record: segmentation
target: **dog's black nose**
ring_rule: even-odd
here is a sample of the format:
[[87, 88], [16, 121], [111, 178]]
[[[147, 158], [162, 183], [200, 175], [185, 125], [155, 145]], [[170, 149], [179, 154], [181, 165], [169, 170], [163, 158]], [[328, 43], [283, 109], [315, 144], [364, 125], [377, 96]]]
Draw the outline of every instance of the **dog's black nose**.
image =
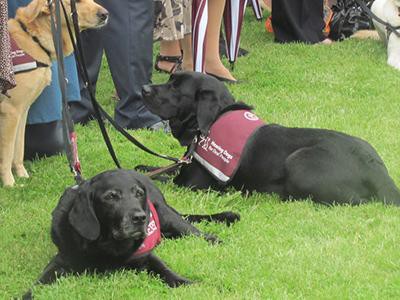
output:
[[101, 21], [106, 21], [108, 19], [109, 13], [106, 9], [101, 9], [103, 10], [98, 11], [97, 16]]
[[142, 94], [143, 96], [150, 95], [151, 91], [151, 87], [148, 85], [144, 85], [142, 88]]
[[146, 219], [146, 214], [143, 212], [138, 212], [140, 213], [136, 213], [131, 216], [132, 221], [135, 223], [144, 223]]

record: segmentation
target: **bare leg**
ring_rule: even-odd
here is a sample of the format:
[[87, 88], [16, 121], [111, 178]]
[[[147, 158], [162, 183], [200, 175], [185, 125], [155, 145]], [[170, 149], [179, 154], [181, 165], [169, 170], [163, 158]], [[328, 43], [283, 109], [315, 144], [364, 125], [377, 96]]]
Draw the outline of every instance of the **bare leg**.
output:
[[208, 2], [208, 20], [206, 40], [206, 48], [205, 67], [205, 71], [212, 74], [232, 80], [236, 80], [235, 79], [226, 67], [222, 63], [219, 53], [219, 38], [222, 18], [223, 12], [225, 5], [225, 0], [213, 0]]
[[180, 41], [181, 48], [183, 53], [183, 60], [182, 67], [184, 71], [193, 71], [193, 64], [192, 45], [192, 35], [190, 34], [188, 34], [181, 40]]
[[[174, 41], [161, 41], [160, 44], [160, 54], [161, 56], [180, 57], [181, 55], [181, 49], [178, 41], [176, 40], [172, 40]], [[160, 59], [156, 63], [157, 66], [161, 69], [172, 73], [176, 70], [173, 69], [176, 67], [176, 63]]]

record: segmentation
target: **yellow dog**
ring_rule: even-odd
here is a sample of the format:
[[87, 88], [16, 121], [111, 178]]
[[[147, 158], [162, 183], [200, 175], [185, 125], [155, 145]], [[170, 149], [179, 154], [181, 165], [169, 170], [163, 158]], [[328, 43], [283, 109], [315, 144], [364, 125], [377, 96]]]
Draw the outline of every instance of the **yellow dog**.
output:
[[[19, 177], [30, 177], [23, 165], [25, 128], [28, 109], [41, 93], [46, 86], [50, 84], [51, 76], [50, 62], [55, 59], [55, 51], [52, 38], [50, 19], [50, 11], [47, 0], [33, 0], [28, 6], [19, 8], [14, 19], [10, 19], [8, 23], [9, 33], [18, 46], [42, 66], [30, 71], [16, 74], [17, 87], [9, 91], [9, 97], [0, 94], [0, 177], [4, 186], [13, 186], [15, 182], [12, 171]], [[91, 0], [81, 0], [76, 3], [80, 29], [97, 28], [106, 24], [108, 19], [108, 11]], [[74, 52], [71, 44], [65, 19], [63, 17], [62, 26], [63, 52], [66, 56]], [[61, 0], [69, 13], [70, 5], [68, 0]]]

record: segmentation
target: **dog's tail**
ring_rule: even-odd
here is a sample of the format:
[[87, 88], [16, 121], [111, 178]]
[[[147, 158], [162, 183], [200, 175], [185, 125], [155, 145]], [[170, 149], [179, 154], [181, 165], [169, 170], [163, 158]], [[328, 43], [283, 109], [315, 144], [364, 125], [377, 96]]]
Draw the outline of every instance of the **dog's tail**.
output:
[[362, 39], [368, 39], [379, 40], [380, 38], [378, 32], [375, 30], [359, 30], [351, 36], [351, 38]]

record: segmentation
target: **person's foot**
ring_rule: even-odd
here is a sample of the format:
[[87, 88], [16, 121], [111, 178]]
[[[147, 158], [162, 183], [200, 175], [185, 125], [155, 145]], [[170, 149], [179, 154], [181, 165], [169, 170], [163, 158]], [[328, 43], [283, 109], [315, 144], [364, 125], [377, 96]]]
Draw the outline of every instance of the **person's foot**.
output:
[[95, 119], [93, 106], [91, 105], [90, 101], [85, 102], [81, 101], [75, 101], [69, 103], [69, 110], [74, 124], [86, 125], [86, 124]]
[[218, 78], [222, 78], [220, 80], [226, 79], [228, 81], [235, 82], [236, 80], [225, 66], [222, 65], [222, 63], [207, 63], [206, 61], [205, 71], [207, 74], [212, 75], [213, 75]]
[[231, 84], [235, 84], [239, 82], [236, 80], [232, 80], [227, 78], [221, 77], [217, 75], [210, 73], [206, 73], [206, 74], [211, 76], [222, 82], [228, 83]]
[[157, 54], [156, 60], [154, 66], [155, 70], [156, 70], [160, 72], [167, 73], [171, 74], [182, 69], [182, 56], [167, 56], [159, 54], [158, 56]]
[[192, 60], [189, 62], [185, 62], [187, 61], [183, 60], [181, 68], [182, 68], [182, 71], [193, 71], [193, 62]]
[[55, 155], [64, 152], [65, 148], [62, 125], [62, 121], [54, 121], [49, 123], [27, 124], [25, 132], [25, 149], [24, 160], [33, 160], [37, 158], [47, 157]]

